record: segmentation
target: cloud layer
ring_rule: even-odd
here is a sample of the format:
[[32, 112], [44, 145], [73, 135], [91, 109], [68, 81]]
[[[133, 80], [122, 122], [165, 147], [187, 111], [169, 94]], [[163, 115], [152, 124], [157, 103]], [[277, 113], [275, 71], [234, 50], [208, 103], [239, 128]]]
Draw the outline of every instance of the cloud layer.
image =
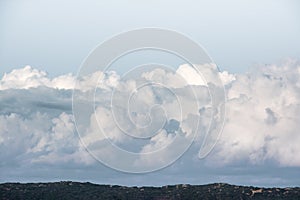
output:
[[[268, 65], [259, 67], [245, 74], [231, 74], [225, 71], [219, 74], [224, 83], [227, 97], [224, 131], [215, 148], [204, 160], [198, 160], [197, 155], [203, 136], [209, 125], [211, 113], [210, 97], [204, 80], [187, 65], [180, 66], [175, 74], [158, 68], [140, 75], [143, 80], [155, 79], [163, 81], [165, 85], [172, 86], [172, 91], [161, 87], [145, 87], [138, 91], [131, 99], [134, 103], [128, 118], [125, 112], [129, 106], [122, 101], [125, 90], [133, 90], [139, 82], [135, 79], [124, 79], [115, 72], [98, 72], [75, 83], [76, 77], [69, 74], [50, 79], [45, 72], [27, 66], [22, 69], [17, 69], [4, 75], [0, 81], [0, 158], [1, 176], [5, 178], [4, 173], [23, 166], [35, 167], [40, 166], [68, 166], [77, 167], [98, 165], [94, 158], [86, 151], [79, 139], [72, 114], [72, 91], [74, 87], [81, 91], [83, 101], [86, 93], [94, 89], [94, 83], [99, 82], [96, 93], [96, 110], [86, 121], [86, 134], [82, 134], [82, 140], [88, 145], [94, 146], [102, 140], [97, 133], [100, 124], [110, 140], [121, 147], [129, 151], [143, 153], [158, 150], [174, 140], [174, 135], [180, 134], [187, 138], [195, 128], [195, 122], [199, 119], [201, 133], [185, 156], [173, 166], [163, 172], [165, 176], [172, 174], [172, 169], [182, 174], [187, 170], [200, 170], [204, 166], [219, 168], [233, 166], [243, 168], [245, 163], [254, 167], [267, 167], [270, 163], [277, 167], [300, 167], [300, 135], [298, 131], [300, 127], [300, 65], [298, 61], [290, 60], [280, 65]], [[148, 140], [137, 142], [123, 131], [136, 135], [157, 132], [157, 135]], [[169, 148], [159, 158], [141, 161], [150, 165], [157, 161], [168, 159], [176, 149]], [[141, 127], [151, 124], [152, 129], [138, 129], [143, 131], [133, 132], [130, 121]], [[114, 90], [115, 105], [122, 105], [111, 110], [110, 103], [110, 95]], [[189, 87], [196, 91], [196, 102], [194, 97]], [[109, 154], [109, 150], [102, 146], [100, 150]], [[150, 107], [154, 105], [164, 105], [163, 111], [160, 107]], [[198, 109], [194, 109], [194, 102], [199, 104]], [[187, 81], [178, 81], [178, 75]], [[165, 121], [160, 121], [162, 115], [166, 115]], [[114, 116], [114, 112], [119, 115]]]

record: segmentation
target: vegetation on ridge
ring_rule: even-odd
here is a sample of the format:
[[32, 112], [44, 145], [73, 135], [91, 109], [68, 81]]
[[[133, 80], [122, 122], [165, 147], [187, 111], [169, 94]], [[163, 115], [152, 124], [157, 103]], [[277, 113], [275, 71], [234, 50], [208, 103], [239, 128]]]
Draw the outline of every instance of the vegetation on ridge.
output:
[[262, 188], [238, 186], [220, 183], [216, 184], [194, 186], [190, 185], [177, 185], [158, 187], [130, 187], [106, 185], [99, 185], [90, 183], [68, 182], [62, 181], [64, 182], [46, 183], [29, 183], [25, 184], [17, 183], [8, 183], [0, 184], [0, 199], [21, 199], [25, 200], [30, 199], [89, 199], [114, 200], [112, 199], [124, 200], [128, 199], [133, 200], [154, 200], [201, 199], [248, 199], [300, 199], [300, 188]]

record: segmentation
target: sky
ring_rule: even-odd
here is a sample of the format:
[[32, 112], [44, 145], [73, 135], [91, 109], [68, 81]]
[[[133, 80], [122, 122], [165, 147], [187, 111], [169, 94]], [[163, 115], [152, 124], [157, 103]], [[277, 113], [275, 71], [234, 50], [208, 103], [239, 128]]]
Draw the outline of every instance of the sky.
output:
[[159, 27], [174, 30], [185, 34], [204, 47], [215, 62], [221, 69], [233, 72], [246, 72], [250, 66], [261, 64], [270, 64], [290, 57], [298, 58], [300, 54], [299, 44], [300, 26], [298, 22], [299, 17], [299, 2], [295, 0], [280, 0], [275, 2], [270, 0], [256, 1], [247, 0], [243, 1], [232, 0], [226, 1], [184, 1], [170, 0], [162, 1], [156, 0], [148, 2], [134, 0], [122, 1], [104, 1], [90, 0], [86, 1], [80, 0], [75, 2], [70, 0], [62, 1], [15, 0], [11, 1], [3, 0], [0, 4], [0, 25], [1, 29], [0, 36], [0, 75], [10, 70], [30, 65], [49, 72], [51, 77], [71, 72], [76, 73], [83, 60], [97, 45], [116, 34], [133, 29], [147, 27]]
[[[222, 133], [212, 151], [201, 160], [198, 155], [204, 138], [210, 128], [218, 125], [219, 121], [211, 121], [215, 112], [207, 86], [188, 64], [180, 66], [175, 74], [170, 71], [158, 67], [143, 72], [139, 79], [131, 77], [124, 79], [114, 72], [106, 73], [99, 71], [76, 80], [75, 76], [68, 74], [52, 78], [45, 72], [28, 66], [14, 70], [0, 80], [0, 159], [0, 182], [38, 182], [67, 180], [80, 181], [87, 181], [106, 184], [137, 185], [153, 185], [157, 186], [182, 183], [201, 184], [220, 182], [242, 185], [252, 185], [269, 187], [278, 186], [299, 186], [300, 148], [299, 122], [300, 102], [300, 61], [290, 60], [279, 65], [263, 66], [247, 74], [233, 74], [225, 71], [220, 73], [227, 97], [225, 121]], [[137, 153], [138, 157], [132, 159], [129, 155], [117, 153], [107, 140], [112, 144], [129, 152]], [[139, 88], [138, 82], [148, 83], [148, 79], [162, 85], [167, 89], [153, 85]], [[90, 94], [95, 94], [95, 111], [89, 112]], [[139, 129], [149, 123], [149, 111], [152, 118], [150, 129]], [[75, 82], [77, 86], [72, 110], [72, 95]], [[194, 141], [189, 149], [184, 149], [188, 141]], [[144, 139], [137, 139], [145, 133], [152, 135]], [[101, 76], [101, 83], [95, 89], [94, 84]], [[154, 105], [159, 105], [158, 110], [149, 110]], [[132, 94], [132, 91], [138, 91], [130, 98], [125, 95]], [[150, 173], [131, 173], [145, 170]], [[165, 114], [160, 113], [160, 108], [164, 108]], [[191, 88], [197, 93], [195, 97]]]
[[[135, 0], [127, 1], [75, 1], [2, 0], [0, 6], [0, 182], [30, 182], [70, 180], [110, 184], [133, 185], [200, 184], [219, 182], [270, 187], [277, 186], [299, 186], [300, 154], [299, 116], [300, 108], [300, 42], [299, 3], [295, 1], [205, 1], [158, 1], [144, 2]], [[75, 76], [84, 60], [96, 46], [119, 33], [143, 27], [158, 27], [177, 31], [187, 36], [202, 46], [214, 62], [197, 65], [196, 69], [203, 70], [206, 80], [191, 66], [171, 57], [165, 58], [179, 64], [173, 69], [154, 65], [123, 77], [119, 71], [95, 71], [89, 75]], [[221, 125], [223, 130], [211, 152], [203, 158], [199, 159], [199, 150], [204, 142], [215, 142], [206, 140], [208, 131]], [[153, 53], [150, 57], [137, 53], [119, 63], [115, 67], [123, 65], [128, 71], [132, 60], [145, 61], [150, 58], [157, 58]], [[133, 158], [117, 156], [114, 145], [139, 155]], [[222, 113], [214, 103], [222, 98], [223, 91], [226, 98], [226, 114]], [[132, 169], [146, 169], [149, 173], [136, 174], [128, 173]], [[221, 87], [209, 75], [216, 74], [225, 87]], [[138, 140], [145, 132], [154, 136], [145, 140]], [[215, 72], [217, 65], [221, 72]], [[89, 111], [90, 105], [95, 110]], [[148, 86], [150, 82], [156, 84]]]

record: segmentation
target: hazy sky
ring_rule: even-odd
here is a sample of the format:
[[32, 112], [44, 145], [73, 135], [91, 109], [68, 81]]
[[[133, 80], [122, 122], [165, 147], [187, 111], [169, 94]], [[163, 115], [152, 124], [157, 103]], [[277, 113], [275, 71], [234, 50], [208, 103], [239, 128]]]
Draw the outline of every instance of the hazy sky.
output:
[[[227, 1], [193, 1], [157, 0], [147, 1], [129, 0], [125, 1], [73, 0], [0, 0], [0, 182], [69, 180], [90, 181], [109, 184], [144, 185], [159, 185], [185, 183], [200, 184], [215, 182], [226, 182], [236, 184], [267, 186], [299, 186], [300, 150], [300, 47], [300, 4], [297, 0]], [[84, 59], [98, 44], [118, 33], [144, 27], [155, 27], [171, 29], [185, 34], [203, 46], [221, 70], [227, 70], [219, 74], [225, 86], [226, 104], [226, 114], [224, 130], [211, 154], [203, 160], [198, 159], [199, 147], [203, 138], [197, 138], [186, 154], [170, 166], [154, 173], [136, 175], [118, 172], [98, 163], [85, 149], [79, 140], [72, 110], [72, 94], [76, 80], [75, 75]], [[175, 135], [186, 134], [187, 138], [194, 128], [196, 120], [201, 117], [200, 132], [204, 134], [210, 125], [209, 115], [216, 112], [211, 106], [211, 97], [205, 85], [198, 84], [201, 77], [185, 64], [176, 71], [177, 75], [156, 68], [142, 75], [143, 80], [157, 79], [177, 93], [186, 112], [181, 113], [180, 108], [169, 91], [149, 88], [137, 98], [137, 104], [133, 103], [134, 112], [128, 117], [126, 97], [122, 98], [122, 92], [132, 92], [136, 95], [138, 82], [134, 79], [124, 80], [115, 72], [96, 72], [89, 77], [83, 77], [78, 82], [79, 99], [89, 103], [87, 92], [94, 91], [95, 81], [102, 77], [98, 96], [94, 98], [98, 103], [84, 121], [87, 137], [83, 137], [91, 147], [106, 153], [109, 158], [115, 158], [108, 147], [102, 144], [103, 138], [96, 138], [99, 128], [98, 118], [104, 121], [102, 129], [107, 130], [109, 139], [128, 148], [137, 148], [139, 153], [144, 153], [167, 144]], [[171, 113], [163, 125], [158, 133], [143, 146], [139, 146], [120, 131], [119, 123], [127, 125], [133, 115], [135, 121], [144, 122], [151, 107], [163, 102]], [[121, 93], [115, 103], [121, 112], [116, 121], [110, 110], [112, 106], [109, 98], [115, 89]], [[196, 90], [199, 98], [194, 101], [187, 91], [188, 86], [178, 80], [178, 74], [183, 75]], [[151, 165], [168, 158], [181, 144], [169, 150], [159, 158], [138, 161]], [[195, 110], [191, 105], [196, 101], [200, 104]], [[260, 65], [247, 73], [248, 67]], [[117, 161], [127, 158], [115, 156]], [[154, 121], [163, 115], [155, 115]], [[7, 71], [6, 77], [1, 75]]]
[[156, 0], [147, 2], [138, 0], [116, 1], [81, 0], [77, 1], [67, 0], [63, 1], [53, 0], [44, 1], [32, 0], [1, 0], [0, 5], [0, 74], [11, 70], [29, 65], [49, 72], [51, 76], [72, 72], [76, 72], [82, 61], [94, 47], [111, 36], [127, 30], [145, 27], [158, 27], [176, 30], [189, 36], [203, 46], [221, 69], [233, 72], [242, 72], [247, 70], [250, 65], [273, 63], [288, 57], [299, 58], [300, 52], [300, 25], [299, 2], [292, 0], [237, 1], [233, 0], [225, 1], [184, 1], [168, 0], [162, 1]]

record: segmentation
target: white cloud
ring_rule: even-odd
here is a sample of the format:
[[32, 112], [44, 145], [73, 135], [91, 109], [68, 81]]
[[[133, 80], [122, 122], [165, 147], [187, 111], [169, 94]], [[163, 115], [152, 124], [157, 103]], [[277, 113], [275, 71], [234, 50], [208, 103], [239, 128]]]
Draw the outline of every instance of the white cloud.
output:
[[7, 163], [17, 166], [23, 163], [29, 164], [32, 163], [53, 163], [58, 164], [67, 162], [85, 164], [94, 162], [93, 160], [81, 146], [75, 133], [75, 128], [72, 120], [72, 116], [65, 113], [63, 113], [57, 117], [51, 118], [46, 114], [37, 113], [27, 118], [24, 118], [17, 114], [4, 115], [0, 116], [0, 134], [2, 139], [0, 159], [0, 163], [3, 165]]
[[[196, 123], [199, 118], [201, 134], [206, 131], [210, 122], [210, 115], [213, 111], [210, 106], [210, 97], [205, 83], [195, 71], [187, 65], [181, 65], [175, 74], [161, 69], [157, 69], [141, 74], [141, 80], [124, 80], [115, 72], [97, 72], [84, 78], [77, 83], [77, 87], [82, 93], [82, 99], [85, 100], [85, 92], [92, 90], [97, 82], [98, 89], [96, 95], [96, 112], [91, 114], [86, 121], [86, 134], [82, 135], [82, 140], [88, 145], [92, 145], [102, 140], [98, 133], [99, 123], [110, 139], [123, 148], [137, 152], [149, 152], [154, 151], [173, 141], [174, 134], [181, 134], [187, 138], [196, 127]], [[300, 167], [300, 136], [299, 131], [300, 125], [300, 64], [296, 61], [288, 61], [281, 65], [263, 66], [245, 74], [231, 74], [225, 71], [219, 73], [221, 79], [226, 86], [227, 101], [226, 108], [226, 119], [223, 133], [213, 152], [203, 161], [209, 166], [229, 166], [247, 163], [253, 166], [262, 166], [270, 162], [276, 162], [276, 166], [287, 167]], [[84, 149], [77, 136], [71, 109], [71, 97], [75, 82], [75, 77], [70, 74], [50, 79], [45, 72], [26, 66], [25, 68], [16, 70], [6, 74], [0, 81], [0, 165], [5, 171], [5, 166], [15, 167], [24, 163], [34, 166], [38, 164], [67, 165], [95, 165], [95, 161]], [[158, 132], [156, 136], [151, 139], [138, 143], [129, 136], [123, 133], [124, 130], [137, 136], [147, 133]], [[178, 164], [184, 169], [198, 165], [201, 161], [195, 158], [198, 152], [193, 150], [184, 156], [193, 158], [188, 163]], [[162, 87], [151, 87], [137, 88], [139, 81], [150, 81], [161, 83]], [[114, 91], [114, 111], [116, 115], [112, 115], [110, 101], [110, 94]], [[155, 161], [171, 156], [173, 152], [164, 151], [163, 155]], [[195, 109], [195, 97], [190, 88], [194, 89], [200, 107]], [[201, 144], [202, 136], [196, 139], [196, 145]], [[151, 129], [142, 129], [151, 122]], [[140, 161], [153, 165], [149, 159]], [[131, 95], [131, 102], [126, 102]], [[171, 90], [163, 88], [167, 85]], [[138, 123], [140, 129], [135, 128]], [[100, 147], [105, 151], [105, 147]], [[164, 116], [163, 122], [161, 116]]]
[[218, 146], [218, 151], [214, 156], [221, 164], [239, 161], [245, 159], [254, 164], [262, 164], [269, 159], [274, 160], [282, 166], [300, 166], [300, 160], [299, 151], [300, 135], [298, 131], [300, 119], [300, 86], [299, 88], [300, 75], [299, 71], [300, 67], [299, 63], [290, 61], [281, 66], [264, 66], [249, 74], [243, 75], [237, 75], [235, 80], [227, 91], [228, 96], [227, 109], [227, 119], [221, 140]]
[[74, 77], [70, 74], [65, 75], [57, 77], [51, 80], [48, 76], [46, 72], [35, 69], [29, 66], [25, 66], [24, 68], [20, 69], [16, 69], [9, 73], [5, 73], [1, 81], [0, 82], [0, 90], [11, 89], [24, 89], [35, 88], [40, 86], [44, 86], [49, 87], [60, 89], [70, 89], [74, 88], [74, 81], [75, 81]]
[[[30, 66], [25, 66], [24, 68], [12, 70], [10, 73], [5, 73], [0, 82], [0, 90], [15, 89], [27, 89], [41, 87], [46, 87], [56, 89], [62, 89], [69, 90], [74, 89], [75, 85], [76, 77], [69, 73], [69, 74], [59, 76], [52, 79], [48, 77], [48, 74], [44, 71], [39, 70], [35, 69]], [[82, 90], [82, 91], [93, 90], [95, 89], [95, 82], [97, 86], [103, 89], [108, 89], [114, 87], [118, 84], [119, 76], [113, 71], [106, 73], [100, 71], [95, 73], [90, 76], [85, 77], [77, 83], [76, 88]]]

